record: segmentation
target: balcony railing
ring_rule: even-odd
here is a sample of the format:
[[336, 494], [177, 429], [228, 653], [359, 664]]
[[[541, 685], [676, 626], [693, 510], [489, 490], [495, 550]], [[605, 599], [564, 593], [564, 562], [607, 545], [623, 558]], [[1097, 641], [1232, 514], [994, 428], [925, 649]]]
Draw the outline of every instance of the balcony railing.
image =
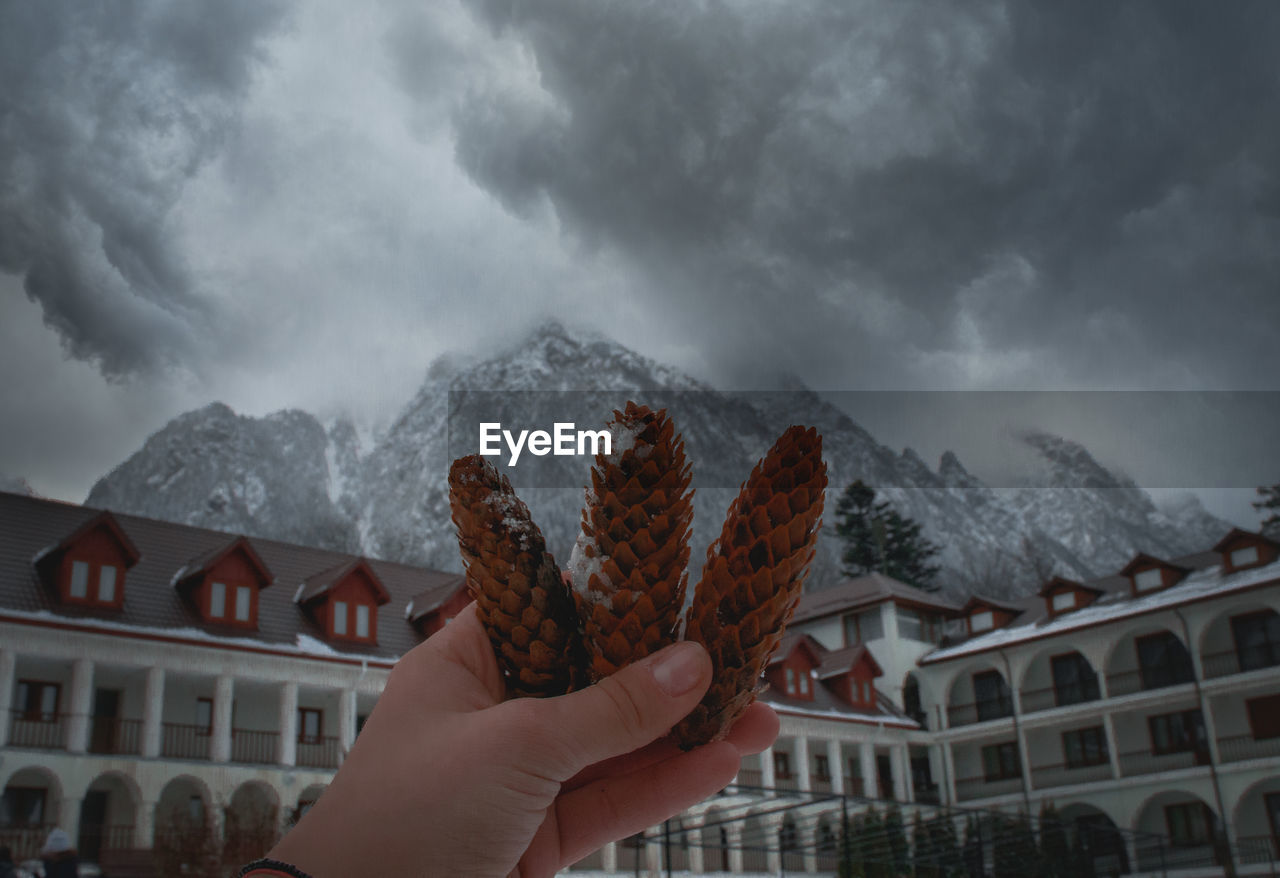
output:
[[1205, 679], [1211, 679], [1271, 667], [1280, 666], [1280, 643], [1266, 643], [1245, 647], [1235, 650], [1206, 654], [1202, 656], [1202, 666]]
[[914, 802], [937, 805], [941, 803], [941, 795], [939, 786], [935, 784], [913, 786]]
[[1020, 702], [1023, 713], [1030, 713], [1068, 705], [1092, 702], [1100, 699], [1100, 693], [1096, 680], [1064, 685], [1063, 686], [1021, 691]]
[[798, 777], [795, 775], [789, 774], [787, 775], [775, 775], [774, 789], [795, 790], [799, 790]]
[[92, 717], [88, 752], [104, 754], [137, 755], [141, 753], [142, 721], [107, 717]]
[[983, 776], [962, 779], [956, 779], [956, 795], [958, 800], [963, 801], [998, 796], [1022, 791], [1022, 778], [1016, 776], [989, 780]]
[[1238, 735], [1218, 738], [1218, 745], [1219, 755], [1222, 762], [1236, 762], [1251, 759], [1264, 758], [1280, 756], [1280, 737], [1257, 739], [1250, 735]]
[[1201, 766], [1209, 764], [1209, 755], [1207, 750], [1190, 750], [1158, 754], [1148, 750], [1123, 753], [1118, 757], [1122, 776], [1129, 777]]
[[1238, 838], [1236, 847], [1238, 854], [1237, 858], [1240, 863], [1246, 865], [1271, 863], [1276, 860], [1280, 860], [1280, 844], [1277, 839], [1270, 836], [1248, 836]]
[[259, 764], [275, 764], [278, 759], [278, 746], [279, 734], [275, 732], [240, 729], [232, 729], [231, 761], [240, 763]]
[[948, 707], [948, 717], [949, 725], [953, 727], [967, 725], [1012, 716], [1013, 710], [1012, 698], [1004, 697], [964, 704], [952, 705]]
[[133, 824], [117, 824], [96, 827], [82, 826], [80, 832], [82, 843], [87, 842], [87, 847], [94, 848], [98, 850], [127, 850], [135, 848], [135, 828]]
[[8, 746], [48, 749], [64, 749], [64, 715], [33, 713], [18, 710], [11, 712], [11, 722]]
[[831, 776], [815, 773], [811, 773], [810, 778], [810, 788], [812, 792], [819, 793], [829, 793], [832, 789]]
[[37, 858], [49, 833], [55, 825], [47, 825], [17, 826], [0, 827], [0, 846], [8, 847], [14, 862]]
[[851, 776], [845, 775], [843, 779], [844, 781], [844, 790], [846, 795], [855, 796], [865, 796], [862, 778], [859, 776]]
[[1097, 764], [1072, 766], [1065, 764], [1038, 766], [1032, 767], [1032, 784], [1035, 790], [1110, 779], [1112, 775], [1109, 761]]
[[168, 758], [206, 760], [210, 758], [210, 743], [212, 739], [210, 729], [204, 726], [169, 723], [162, 723], [162, 732], [161, 755]]
[[1142, 691], [1158, 689], [1191, 683], [1193, 675], [1172, 665], [1167, 667], [1152, 668], [1107, 674], [1107, 685], [1108, 693], [1112, 698]]
[[334, 737], [325, 737], [317, 739], [305, 739], [297, 742], [296, 762], [299, 767], [337, 768], [339, 764], [340, 749], [338, 739]]

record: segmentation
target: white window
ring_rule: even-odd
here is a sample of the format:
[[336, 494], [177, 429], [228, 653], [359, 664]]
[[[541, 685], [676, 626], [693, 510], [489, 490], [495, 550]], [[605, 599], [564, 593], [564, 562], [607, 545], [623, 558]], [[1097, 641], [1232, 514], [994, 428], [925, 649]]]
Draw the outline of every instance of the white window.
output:
[[103, 565], [100, 569], [98, 588], [98, 601], [106, 603], [114, 602], [115, 597], [116, 568], [111, 565]]
[[1258, 562], [1258, 556], [1257, 547], [1251, 545], [1232, 551], [1230, 557], [1232, 567], [1241, 567]]
[[369, 637], [370, 619], [369, 610], [369, 606], [364, 604], [359, 604], [355, 606], [356, 614], [356, 636], [363, 638]]
[[1052, 598], [1052, 607], [1054, 611], [1058, 611], [1069, 610], [1075, 606], [1075, 592], [1065, 591], [1054, 594]]
[[82, 561], [73, 561], [70, 588], [70, 596], [76, 598], [86, 598], [89, 570], [89, 563]]
[[238, 585], [236, 589], [235, 614], [235, 620], [245, 622], [250, 621], [251, 594], [251, 587], [247, 585]]
[[348, 610], [347, 603], [342, 601], [335, 601], [333, 604], [333, 630], [336, 635], [346, 635], [348, 626], [347, 623]]
[[921, 616], [915, 612], [899, 606], [896, 610], [899, 636], [903, 638], [922, 642], [926, 642]]
[[1135, 577], [1135, 585], [1138, 591], [1145, 591], [1160, 587], [1163, 583], [1162, 571], [1158, 568], [1151, 568], [1138, 573]]
[[791, 668], [785, 668], [785, 686], [787, 694], [794, 694], [796, 689], [795, 671]]
[[211, 585], [210, 604], [210, 618], [224, 618], [226, 614], [226, 585], [221, 582], [213, 582]]
[[809, 675], [805, 672], [801, 672], [799, 675], [799, 690], [801, 694], [807, 695], [809, 691]]
[[970, 621], [971, 630], [975, 633], [989, 630], [994, 627], [994, 617], [992, 611], [988, 610], [971, 614]]

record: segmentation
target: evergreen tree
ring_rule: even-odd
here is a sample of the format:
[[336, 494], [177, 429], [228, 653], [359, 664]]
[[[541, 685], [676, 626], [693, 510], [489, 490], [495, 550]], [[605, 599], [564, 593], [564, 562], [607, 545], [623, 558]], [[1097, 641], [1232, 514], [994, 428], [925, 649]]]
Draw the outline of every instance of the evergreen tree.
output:
[[1019, 814], [1013, 818], [997, 818], [996, 831], [994, 842], [994, 859], [993, 878], [1022, 878], [1027, 875], [1042, 875], [1039, 852], [1030, 822], [1025, 814]]
[[964, 873], [971, 878], [982, 878], [985, 874], [985, 861], [984, 840], [981, 826], [976, 818], [970, 818], [966, 826], [965, 838], [962, 856], [964, 867]]
[[916, 810], [913, 819], [911, 846], [914, 878], [945, 878], [939, 866], [933, 824], [924, 822], [921, 810]]
[[1256, 489], [1257, 493], [1262, 499], [1255, 501], [1252, 505], [1261, 512], [1267, 512], [1271, 513], [1261, 522], [1261, 529], [1264, 534], [1274, 539], [1280, 538], [1280, 482], [1270, 486], [1263, 486]]
[[962, 878], [965, 874], [965, 863], [962, 853], [953, 818], [939, 813], [930, 823], [933, 845], [939, 869], [938, 874], [939, 878]]
[[1043, 874], [1049, 878], [1067, 878], [1077, 873], [1072, 870], [1072, 856], [1065, 824], [1054, 806], [1049, 802], [1042, 806], [1039, 819], [1040, 829], [1040, 848], [1043, 864]]
[[846, 818], [843, 822], [841, 836], [841, 856], [838, 874], [840, 878], [864, 878], [862, 851], [863, 818], [859, 816], [851, 819]]
[[894, 878], [893, 858], [884, 822], [875, 808], [869, 807], [862, 822], [863, 831], [862, 836], [861, 856], [865, 878]]
[[940, 568], [931, 561], [939, 548], [924, 537], [921, 524], [899, 514], [885, 501], [876, 501], [876, 491], [857, 479], [847, 487], [836, 504], [836, 534], [843, 541], [842, 568], [845, 575], [857, 576], [876, 571], [896, 579], [930, 590], [936, 589], [932, 581]]
[[892, 875], [900, 875], [908, 872], [910, 865], [909, 846], [902, 813], [895, 803], [886, 810], [884, 822], [885, 839], [889, 854], [889, 860], [893, 870]]

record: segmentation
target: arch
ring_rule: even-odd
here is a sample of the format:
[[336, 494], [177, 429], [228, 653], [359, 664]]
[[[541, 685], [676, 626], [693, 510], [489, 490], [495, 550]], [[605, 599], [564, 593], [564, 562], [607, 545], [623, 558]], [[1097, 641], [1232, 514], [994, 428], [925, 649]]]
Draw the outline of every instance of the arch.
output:
[[94, 862], [99, 861], [103, 850], [123, 850], [137, 847], [135, 836], [141, 792], [134, 778], [117, 771], [108, 771], [97, 776], [88, 786], [80, 805], [79, 832], [76, 845], [82, 857]]
[[1130, 870], [1130, 858], [1124, 834], [1109, 813], [1091, 802], [1080, 801], [1066, 805], [1059, 810], [1060, 818], [1067, 828], [1073, 856], [1080, 857], [1080, 868], [1088, 874], [1097, 875], [1127, 874]]
[[[1108, 695], [1116, 696], [1188, 682], [1193, 678], [1191, 656], [1186, 641], [1177, 626], [1171, 627], [1154, 622], [1126, 631], [1116, 640], [1107, 654], [1105, 666]], [[1154, 659], [1145, 669], [1140, 663], [1138, 655], [1140, 641]]]
[[299, 794], [296, 802], [286, 815], [287, 827], [295, 825], [301, 818], [318, 800], [326, 788], [325, 784], [311, 784], [303, 789]]
[[919, 677], [912, 671], [907, 671], [903, 677], [902, 690], [902, 700], [904, 711], [908, 716], [916, 721], [924, 728], [928, 729], [928, 714], [924, 706]]
[[837, 869], [839, 857], [839, 830], [837, 816], [829, 812], [824, 812], [818, 816], [814, 831], [814, 837], [817, 859], [817, 868], [819, 872], [833, 871]]
[[273, 787], [262, 781], [252, 780], [244, 783], [235, 789], [224, 811], [224, 859], [236, 862], [249, 862], [263, 856], [275, 843], [281, 833], [279, 796]]
[[1218, 864], [1216, 841], [1221, 832], [1220, 817], [1202, 797], [1184, 790], [1161, 790], [1148, 797], [1138, 809], [1134, 825], [1138, 871], [1179, 868], [1210, 867]]
[[804, 858], [803, 847], [796, 822], [791, 814], [786, 814], [778, 828], [777, 840], [784, 871], [804, 871]]
[[1198, 640], [1198, 648], [1205, 678], [1209, 679], [1280, 664], [1280, 613], [1260, 594], [1247, 601], [1224, 609], [1205, 624]]
[[749, 814], [742, 821], [740, 844], [743, 857], [742, 872], [767, 872], [769, 867], [767, 851], [770, 846], [770, 834], [759, 815]]
[[948, 688], [947, 704], [948, 726], [958, 726], [1000, 718], [1012, 714], [1013, 704], [1009, 683], [1004, 669], [989, 659], [968, 664], [962, 672], [956, 674]]
[[1280, 801], [1280, 776], [1272, 776], [1260, 780], [1247, 787], [1239, 797], [1233, 811], [1233, 823], [1235, 835], [1242, 848], [1242, 857], [1247, 861], [1267, 851], [1274, 857], [1280, 850], [1280, 841], [1271, 825], [1268, 803]]
[[63, 798], [62, 786], [57, 776], [47, 769], [37, 766], [27, 766], [18, 769], [5, 780], [3, 792], [12, 809], [17, 812], [10, 814], [10, 825], [0, 830], [0, 843], [9, 846], [17, 862], [37, 855], [49, 831], [60, 823]]
[[1020, 704], [1024, 713], [1098, 700], [1101, 696], [1099, 676], [1096, 668], [1083, 651], [1058, 643], [1038, 650], [1027, 663], [1019, 682]]
[[706, 811], [702, 816], [702, 821], [699, 831], [699, 843], [703, 851], [703, 872], [726, 872], [730, 871], [729, 860], [729, 838], [727, 825], [720, 822], [722, 818], [718, 810], [713, 808]]

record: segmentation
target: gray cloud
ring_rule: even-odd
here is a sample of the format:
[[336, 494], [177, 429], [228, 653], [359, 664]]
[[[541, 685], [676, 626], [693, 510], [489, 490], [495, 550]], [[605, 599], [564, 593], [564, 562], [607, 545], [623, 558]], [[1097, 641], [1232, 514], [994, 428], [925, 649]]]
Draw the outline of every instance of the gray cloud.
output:
[[171, 213], [185, 185], [215, 154], [260, 59], [257, 42], [281, 20], [280, 3], [239, 0], [210, 6], [148, 2], [110, 4], [6, 2], [0, 5], [0, 81], [5, 82], [0, 108], [0, 269], [24, 276], [26, 294], [42, 306], [45, 323], [56, 330], [74, 357], [95, 361], [106, 375], [122, 375], [195, 360], [206, 330], [222, 316], [198, 295], [183, 252], [174, 242]]
[[459, 162], [516, 212], [549, 200], [565, 227], [587, 244], [618, 249], [650, 276], [656, 305], [677, 306], [686, 325], [721, 327], [704, 338], [720, 358], [748, 372], [770, 341], [784, 366], [835, 386], [849, 386], [849, 375], [946, 386], [1275, 386], [1279, 241], [1280, 71], [1271, 52], [1280, 37], [1280, 11], [1270, 4], [1062, 4], [986, 3], [947, 7], [910, 3], [743, 4], [491, 3], [475, 6], [496, 31], [523, 40], [535, 58], [546, 99], [531, 104], [523, 94], [479, 90], [456, 112]]

